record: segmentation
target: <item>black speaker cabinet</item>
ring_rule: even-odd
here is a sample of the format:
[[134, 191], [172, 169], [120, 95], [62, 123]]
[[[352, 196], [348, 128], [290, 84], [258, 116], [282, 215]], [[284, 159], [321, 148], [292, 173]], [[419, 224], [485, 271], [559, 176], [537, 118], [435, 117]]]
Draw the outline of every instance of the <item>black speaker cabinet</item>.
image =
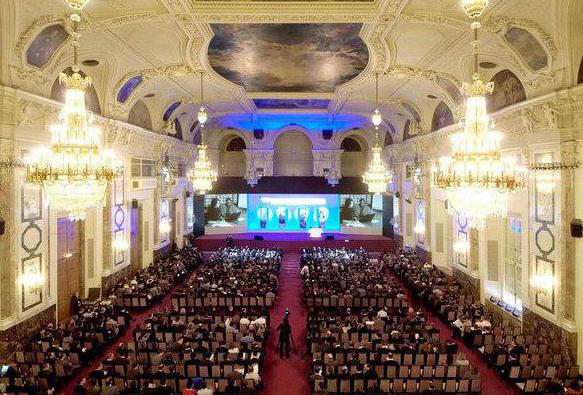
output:
[[333, 130], [331, 129], [325, 129], [323, 130], [322, 131], [322, 136], [324, 140], [330, 140], [332, 138], [333, 134]]
[[254, 129], [253, 134], [254, 132], [254, 139], [258, 140], [262, 140], [264, 137], [264, 129]]
[[139, 204], [137, 199], [132, 199], [131, 205], [132, 209], [137, 209], [139, 208]]
[[5, 220], [1, 218], [0, 219], [0, 236], [4, 235], [5, 231]]
[[186, 198], [189, 198], [191, 196], [191, 192], [190, 191], [186, 191], [186, 195], [185, 193]]
[[265, 238], [261, 235], [255, 235], [254, 238], [255, 241], [263, 241], [264, 239]]
[[330, 241], [336, 240], [335, 239], [334, 235], [327, 235], [326, 237], [325, 235], [325, 240]]
[[583, 224], [581, 219], [576, 219], [572, 220], [570, 225], [571, 227], [571, 236], [577, 238], [582, 238], [583, 236]]

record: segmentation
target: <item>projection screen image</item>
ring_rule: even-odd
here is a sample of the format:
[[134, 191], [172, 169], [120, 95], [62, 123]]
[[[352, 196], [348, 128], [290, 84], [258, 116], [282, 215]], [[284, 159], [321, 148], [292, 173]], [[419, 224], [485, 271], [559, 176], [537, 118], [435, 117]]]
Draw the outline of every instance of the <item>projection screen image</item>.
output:
[[248, 227], [249, 231], [272, 232], [307, 232], [313, 228], [320, 228], [325, 232], [340, 231], [339, 200], [339, 195], [296, 195], [290, 194], [286, 195], [280, 194], [250, 194], [248, 198]]

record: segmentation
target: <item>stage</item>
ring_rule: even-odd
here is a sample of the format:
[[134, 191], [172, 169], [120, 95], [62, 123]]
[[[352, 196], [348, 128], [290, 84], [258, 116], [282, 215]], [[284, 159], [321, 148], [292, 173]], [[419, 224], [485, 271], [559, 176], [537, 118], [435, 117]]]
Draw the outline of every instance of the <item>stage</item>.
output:
[[[247, 246], [255, 248], [280, 248], [286, 252], [298, 252], [303, 248], [317, 247], [336, 248], [346, 248], [353, 249], [361, 247], [374, 252], [380, 252], [395, 248], [395, 243], [393, 239], [379, 235], [378, 236], [354, 234], [350, 235], [335, 233], [324, 233], [321, 238], [314, 239], [309, 237], [307, 233], [254, 233], [235, 234], [231, 235], [236, 246]], [[225, 240], [228, 235], [224, 234], [220, 235], [216, 234], [204, 235], [194, 239], [194, 245], [203, 251], [213, 251], [225, 246]], [[264, 239], [262, 240], [255, 240], [256, 234]], [[333, 236], [334, 240], [327, 240], [325, 236]]]

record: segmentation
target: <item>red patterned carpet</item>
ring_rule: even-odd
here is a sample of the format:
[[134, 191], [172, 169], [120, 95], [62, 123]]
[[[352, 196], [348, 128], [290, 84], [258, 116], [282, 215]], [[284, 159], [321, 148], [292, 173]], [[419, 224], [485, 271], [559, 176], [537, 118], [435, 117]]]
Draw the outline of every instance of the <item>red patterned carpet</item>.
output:
[[[279, 278], [280, 282], [277, 300], [271, 308], [270, 333], [267, 341], [263, 379], [265, 386], [260, 395], [309, 395], [310, 391], [307, 379], [309, 375], [310, 363], [310, 357], [306, 349], [307, 310], [302, 300], [302, 282], [299, 272], [299, 263], [300, 255], [296, 253], [286, 253], [283, 257], [281, 270]], [[488, 367], [478, 352], [468, 347], [463, 342], [458, 341], [459, 348], [478, 369], [483, 382], [482, 387], [482, 393], [489, 395], [504, 395], [517, 393], [515, 387], [501, 378], [496, 371]], [[278, 334], [277, 327], [281, 322], [286, 308], [290, 308], [290, 322], [295, 343], [295, 350], [290, 359], [280, 359], [278, 353]], [[145, 318], [154, 311], [160, 310], [170, 305], [170, 292], [161, 303], [147, 310], [135, 314], [132, 323], [124, 335], [118, 342], [131, 340], [133, 328], [144, 322]], [[117, 342], [112, 345], [100, 356], [96, 362], [83, 369], [65, 386], [57, 393], [70, 395], [81, 377], [87, 377], [90, 371], [96, 368], [101, 360], [117, 346]], [[416, 304], [408, 291], [407, 293], [412, 305], [419, 306], [428, 315], [435, 326], [440, 329], [441, 338], [445, 341], [452, 336], [452, 330], [430, 311], [423, 306]]]
[[[310, 357], [307, 353], [305, 337], [307, 333], [307, 310], [302, 300], [302, 282], [299, 272], [300, 254], [284, 254], [279, 278], [280, 282], [277, 300], [270, 310], [270, 332], [267, 343], [264, 364], [264, 377], [265, 388], [261, 395], [305, 395], [310, 394], [307, 379], [309, 375]], [[290, 324], [292, 328], [292, 334], [295, 341], [295, 350], [289, 359], [280, 359], [278, 351], [278, 334], [277, 327], [282, 321], [286, 307], [290, 309]]]
[[[512, 384], [506, 381], [493, 369], [489, 367], [480, 353], [476, 350], [469, 347], [462, 341], [456, 338], [455, 341], [457, 343], [459, 352], [464, 353], [472, 365], [476, 366], [482, 380], [482, 394], [489, 395], [510, 395], [519, 393], [518, 389]], [[440, 340], [445, 341], [453, 337], [453, 331], [450, 326], [443, 323], [438, 316], [437, 316], [421, 302], [414, 299], [404, 283], [398, 277], [393, 277], [400, 283], [403, 288], [411, 306], [417, 308], [421, 308], [424, 313], [429, 317], [431, 322], [440, 332]]]

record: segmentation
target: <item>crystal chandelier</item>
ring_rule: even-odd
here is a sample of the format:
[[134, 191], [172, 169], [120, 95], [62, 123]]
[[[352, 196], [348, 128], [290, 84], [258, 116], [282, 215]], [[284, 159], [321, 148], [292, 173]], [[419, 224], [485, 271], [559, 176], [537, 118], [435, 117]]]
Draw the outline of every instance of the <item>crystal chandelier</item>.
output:
[[[511, 159], [502, 157], [500, 150], [501, 134], [491, 130], [493, 123], [486, 111], [486, 95], [493, 91], [493, 83], [483, 83], [478, 72], [478, 53], [479, 45], [478, 36], [479, 22], [475, 21], [471, 25], [474, 32], [473, 50], [474, 54], [474, 72], [472, 84], [464, 83], [462, 89], [467, 96], [464, 131], [452, 137], [452, 156], [440, 158], [438, 167], [434, 172], [434, 182], [437, 187], [446, 191], [451, 210], [468, 218], [471, 228], [483, 228], [487, 217], [506, 216], [508, 193], [524, 187], [524, 174]], [[468, 11], [469, 16], [476, 17], [477, 13]], [[488, 2], [473, 1], [482, 4]]]
[[66, 0], [67, 5], [71, 8], [77, 11], [82, 11], [89, 1], [90, 0]]
[[201, 72], [200, 87], [200, 97], [201, 105], [200, 110], [198, 113], [198, 119], [201, 130], [201, 143], [198, 148], [198, 157], [192, 169], [188, 173], [188, 179], [193, 185], [194, 190], [199, 194], [204, 194], [212, 189], [214, 183], [217, 179], [217, 174], [207, 156], [207, 147], [204, 143], [205, 135], [204, 129], [208, 116], [203, 103], [203, 75]]
[[382, 149], [380, 144], [379, 127], [382, 122], [382, 117], [379, 111], [378, 100], [378, 73], [376, 76], [376, 108], [371, 117], [372, 122], [375, 127], [376, 137], [376, 142], [372, 150], [373, 158], [367, 170], [363, 175], [363, 181], [368, 187], [369, 192], [377, 194], [386, 192], [388, 185], [392, 178], [392, 174], [386, 168], [382, 158]]
[[80, 17], [74, 13], [71, 17], [73, 24], [74, 67], [71, 76], [61, 72], [58, 80], [66, 85], [65, 103], [59, 118], [60, 123], [50, 126], [51, 138], [50, 149], [37, 149], [27, 160], [27, 182], [43, 186], [52, 209], [66, 211], [71, 220], [84, 220], [88, 208], [102, 205], [108, 183], [115, 178], [117, 172], [112, 153], [101, 149], [98, 129], [92, 125], [93, 117], [85, 108], [85, 90], [91, 83], [91, 79], [81, 75], [77, 60], [78, 35], [77, 30]]
[[467, 15], [471, 18], [479, 18], [483, 13], [483, 12], [488, 5], [490, 0], [463, 0], [463, 8]]

